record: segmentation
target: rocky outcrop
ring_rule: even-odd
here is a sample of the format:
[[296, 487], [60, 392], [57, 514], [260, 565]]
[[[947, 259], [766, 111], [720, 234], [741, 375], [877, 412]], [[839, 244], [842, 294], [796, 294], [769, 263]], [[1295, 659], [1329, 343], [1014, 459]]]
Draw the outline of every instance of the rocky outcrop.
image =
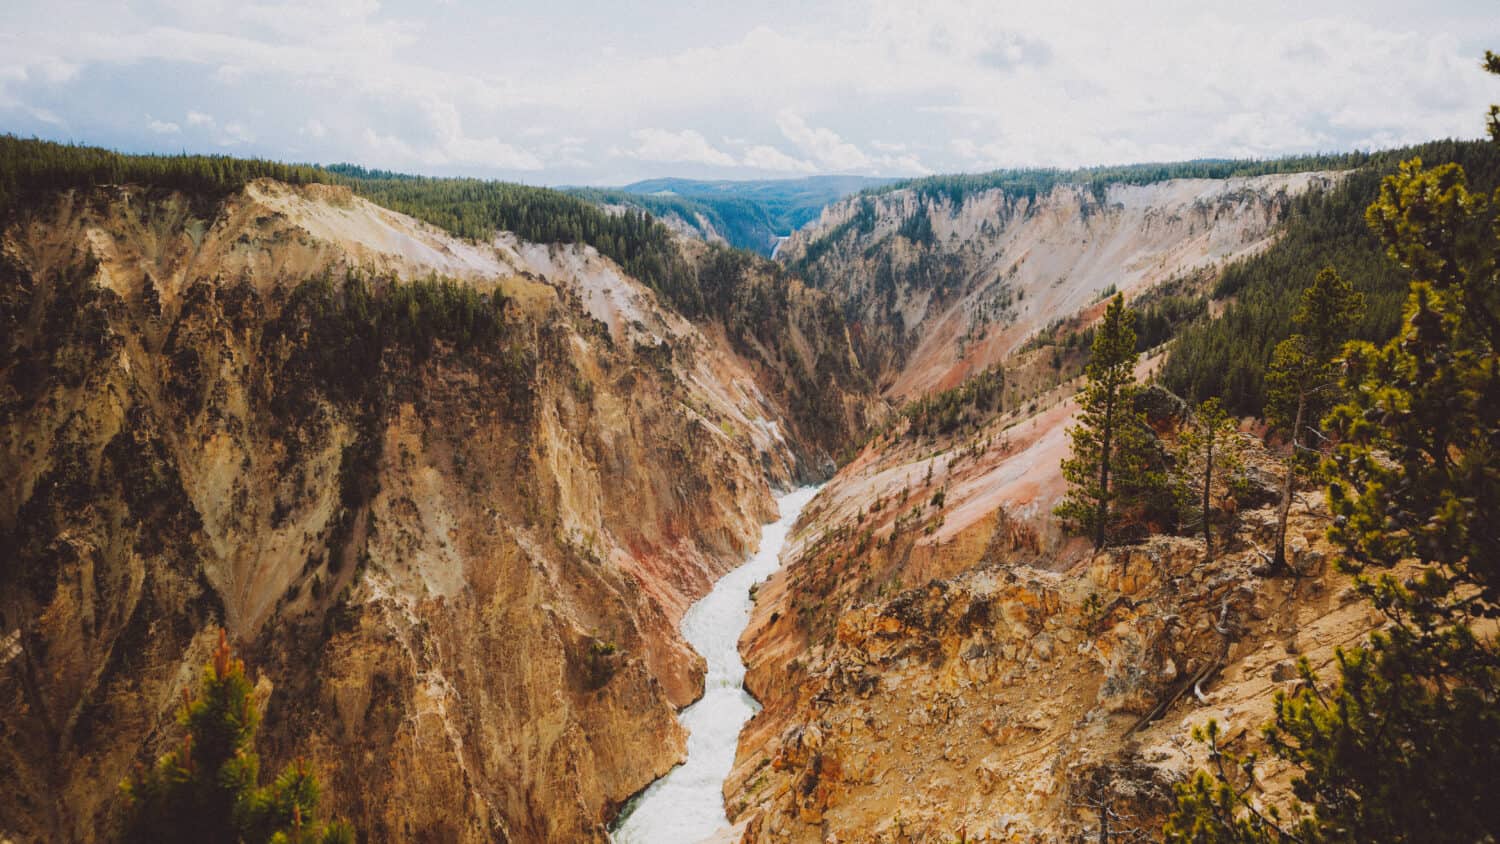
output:
[[[1291, 547], [1302, 578], [1268, 578], [1261, 551], [1272, 531], [1273, 508], [1241, 509], [1211, 560], [1198, 539], [1165, 536], [1099, 553], [1031, 531], [1008, 493], [985, 499], [955, 493], [975, 478], [1003, 478], [1003, 463], [1024, 459], [1028, 446], [999, 457], [968, 455], [973, 438], [931, 456], [932, 475], [914, 474], [909, 495], [876, 482], [882, 460], [899, 465], [905, 446], [872, 447], [834, 480], [798, 526], [787, 566], [762, 589], [742, 646], [751, 669], [746, 683], [766, 707], [747, 727], [725, 795], [741, 841], [949, 841], [1067, 841], [1094, 832], [1100, 805], [1130, 819], [1115, 828], [1153, 834], [1171, 804], [1172, 787], [1203, 762], [1202, 748], [1189, 741], [1190, 728], [1215, 717], [1242, 746], [1271, 715], [1272, 691], [1301, 682], [1292, 666], [1300, 655], [1326, 670], [1337, 646], [1359, 640], [1377, 620], [1325, 561], [1327, 513], [1317, 492], [1306, 493], [1293, 515]], [[1275, 462], [1257, 448], [1250, 465], [1261, 473], [1275, 471]]]
[[9, 558], [0, 573], [0, 759], [0, 838], [92, 840], [103, 836], [121, 777], [180, 739], [172, 711], [224, 625], [258, 677], [265, 710], [260, 751], [267, 770], [305, 753], [324, 778], [325, 805], [376, 840], [603, 841], [604, 825], [623, 800], [675, 764], [685, 744], [673, 711], [700, 693], [702, 665], [675, 630], [684, 609], [739, 560], [773, 511], [770, 483], [786, 485], [823, 459], [790, 418], [774, 366], [731, 350], [718, 329], [690, 324], [590, 247], [529, 244], [502, 233], [489, 243], [463, 242], [334, 188], [257, 182], [214, 207], [180, 195], [129, 187], [62, 194], [13, 217], [0, 236], [0, 316], [6, 335], [0, 369], [0, 533]]

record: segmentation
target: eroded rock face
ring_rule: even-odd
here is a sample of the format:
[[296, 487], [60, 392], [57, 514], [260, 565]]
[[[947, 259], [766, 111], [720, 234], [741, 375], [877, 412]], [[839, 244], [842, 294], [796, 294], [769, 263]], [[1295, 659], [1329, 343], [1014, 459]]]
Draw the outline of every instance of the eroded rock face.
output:
[[[989, 365], [1006, 361], [1030, 337], [1052, 323], [1101, 306], [1102, 295], [1113, 288], [1131, 297], [1169, 279], [1251, 254], [1271, 242], [1277, 224], [1297, 194], [1336, 183], [1340, 173], [1322, 172], [1225, 179], [1179, 179], [1143, 185], [1111, 184], [1100, 193], [1084, 185], [1063, 185], [1030, 197], [996, 189], [968, 192], [957, 201], [945, 192], [908, 188], [844, 199], [825, 208], [819, 221], [794, 233], [776, 257], [850, 304], [859, 354], [890, 396], [906, 399], [953, 386]], [[914, 241], [903, 232], [909, 222], [921, 216], [930, 224], [930, 236]]]
[[[827, 487], [794, 535], [792, 558], [761, 593], [742, 648], [751, 669], [747, 684], [766, 707], [746, 729], [725, 795], [742, 841], [950, 841], [1071, 840], [1096, 828], [1098, 804], [1108, 805], [1150, 836], [1171, 806], [1172, 786], [1204, 762], [1202, 748], [1190, 742], [1190, 728], [1215, 717], [1239, 741], [1251, 741], [1271, 714], [1272, 692], [1299, 682], [1290, 667], [1299, 654], [1326, 668], [1337, 645], [1360, 638], [1375, 622], [1365, 605], [1337, 598], [1336, 575], [1313, 565], [1326, 554], [1326, 511], [1317, 493], [1309, 492], [1294, 514], [1291, 529], [1303, 578], [1267, 578], [1261, 553], [1272, 528], [1269, 508], [1236, 513], [1236, 529], [1217, 534], [1218, 554], [1206, 560], [1201, 539], [1158, 536], [1141, 545], [1093, 551], [1024, 532], [1004, 504], [984, 518], [954, 515], [973, 503], [962, 498], [936, 505], [916, 493], [901, 498], [900, 512], [920, 511], [922, 520], [888, 531], [886, 509], [858, 496], [869, 470], [856, 461]], [[963, 471], [994, 475], [981, 455], [972, 470], [956, 470], [950, 489], [963, 486]], [[1268, 472], [1276, 463], [1256, 448], [1251, 465]], [[907, 575], [918, 570], [937, 574], [913, 585]], [[960, 522], [946, 541], [937, 540], [951, 520]], [[934, 480], [945, 477], [939, 456]]]
[[[0, 727], [0, 837], [89, 841], [103, 836], [120, 779], [180, 739], [172, 712], [223, 624], [261, 682], [263, 770], [306, 754], [323, 776], [326, 807], [378, 840], [598, 841], [618, 804], [679, 761], [685, 741], [673, 711], [700, 693], [702, 665], [675, 631], [683, 610], [741, 558], [774, 508], [768, 483], [788, 484], [812, 462], [769, 384], [722, 340], [658, 306], [654, 295], [588, 248], [464, 242], [328, 187], [291, 188], [261, 181], [210, 212], [178, 196], [125, 188], [59, 196], [4, 230], [0, 290], [7, 344], [0, 389], [0, 530], [9, 558], [0, 573], [0, 691], [7, 716]], [[480, 342], [440, 329], [430, 345], [353, 331], [341, 306], [349, 267], [361, 268], [377, 297], [385, 284], [435, 273], [483, 293], [501, 315], [499, 333]]]

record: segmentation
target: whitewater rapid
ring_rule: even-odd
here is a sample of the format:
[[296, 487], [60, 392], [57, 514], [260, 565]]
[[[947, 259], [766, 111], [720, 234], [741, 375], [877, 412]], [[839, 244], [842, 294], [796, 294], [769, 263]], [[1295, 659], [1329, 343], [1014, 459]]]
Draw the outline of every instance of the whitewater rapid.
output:
[[685, 614], [680, 628], [685, 638], [707, 662], [704, 697], [681, 712], [678, 719], [689, 732], [686, 761], [652, 784], [626, 810], [611, 837], [616, 844], [696, 844], [728, 828], [722, 795], [723, 784], [733, 765], [739, 731], [760, 707], [743, 688], [745, 669], [737, 649], [738, 639], [748, 623], [752, 606], [750, 589], [777, 569], [782, 548], [802, 508], [816, 495], [817, 487], [806, 487], [778, 498], [779, 519], [763, 527], [759, 547], [749, 561], [720, 578], [708, 595], [696, 602]]

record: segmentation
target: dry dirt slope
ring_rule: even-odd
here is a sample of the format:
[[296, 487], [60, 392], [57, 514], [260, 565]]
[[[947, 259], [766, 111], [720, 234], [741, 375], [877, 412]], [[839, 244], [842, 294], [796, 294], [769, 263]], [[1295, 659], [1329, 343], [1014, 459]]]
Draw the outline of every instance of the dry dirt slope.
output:
[[[255, 183], [211, 212], [185, 197], [129, 187], [59, 195], [19, 216], [0, 235], [0, 300], [8, 336], [0, 379], [0, 533], [7, 551], [0, 577], [0, 708], [0, 839], [93, 840], [102, 836], [120, 778], [179, 739], [172, 710], [223, 623], [262, 681], [264, 770], [305, 752], [324, 776], [326, 804], [377, 840], [598, 841], [615, 806], [672, 765], [684, 747], [673, 709], [697, 695], [702, 666], [675, 631], [682, 610], [739, 559], [772, 509], [770, 483], [787, 484], [810, 463], [764, 370], [659, 305], [653, 294], [589, 248], [461, 241], [332, 188]], [[350, 372], [338, 318], [308, 281], [326, 276], [336, 291], [352, 266], [372, 277], [377, 297], [394, 278], [445, 277], [505, 301], [498, 339], [459, 351], [442, 335], [430, 349], [389, 337], [364, 371]]]
[[1295, 684], [1294, 660], [1305, 654], [1319, 670], [1329, 667], [1336, 647], [1359, 641], [1377, 620], [1344, 578], [1327, 567], [1327, 514], [1319, 494], [1306, 490], [1293, 510], [1290, 550], [1306, 578], [1267, 578], [1261, 553], [1273, 531], [1276, 461], [1255, 449], [1255, 485], [1232, 520], [1233, 532], [1208, 561], [1200, 538], [1164, 537], [1097, 555], [1047, 529], [1042, 503], [1056, 498], [1056, 467], [1014, 475], [1006, 467], [1037, 448], [1029, 423], [1004, 420], [959, 441], [873, 445], [828, 485], [797, 527], [785, 566], [761, 591], [741, 647], [750, 669], [746, 684], [766, 708], [747, 726], [725, 795], [741, 841], [949, 842], [961, 832], [978, 841], [1064, 841], [1084, 835], [1096, 821], [1083, 806], [1102, 794], [1149, 840], [1160, 826], [1173, 786], [1203, 760], [1188, 738], [1191, 727], [1215, 717], [1239, 742], [1250, 741], [1270, 715], [1271, 692]]

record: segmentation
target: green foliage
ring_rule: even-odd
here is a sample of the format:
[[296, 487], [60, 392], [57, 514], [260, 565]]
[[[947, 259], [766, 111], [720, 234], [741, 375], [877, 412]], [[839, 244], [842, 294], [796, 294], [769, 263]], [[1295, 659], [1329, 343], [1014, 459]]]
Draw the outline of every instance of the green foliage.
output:
[[240, 189], [250, 180], [265, 177], [295, 185], [328, 180], [327, 174], [315, 167], [224, 156], [182, 155], [128, 155], [93, 147], [67, 145], [0, 134], [0, 216], [32, 197], [59, 191], [117, 184], [141, 184], [216, 199]]
[[1241, 757], [1221, 745], [1221, 733], [1216, 721], [1210, 720], [1204, 728], [1193, 728], [1193, 739], [1207, 745], [1211, 771], [1199, 771], [1187, 782], [1176, 787], [1176, 806], [1163, 831], [1164, 841], [1198, 844], [1279, 844], [1283, 842], [1314, 842], [1322, 840], [1314, 823], [1303, 808], [1295, 807], [1291, 817], [1285, 817], [1281, 808], [1273, 805], [1262, 809], [1246, 798], [1255, 788], [1254, 772], [1257, 759], [1253, 753]]
[[1430, 163], [1457, 162], [1465, 168], [1475, 186], [1488, 191], [1500, 185], [1500, 148], [1485, 142], [1439, 141], [1411, 148], [1373, 154], [1331, 190], [1310, 192], [1295, 199], [1278, 240], [1262, 253], [1227, 266], [1212, 295], [1230, 300], [1220, 316], [1186, 325], [1170, 353], [1160, 376], [1164, 386], [1194, 402], [1219, 395], [1229, 411], [1238, 415], [1261, 415], [1266, 401], [1265, 373], [1277, 344], [1292, 334], [1291, 323], [1303, 290], [1312, 285], [1319, 270], [1331, 266], [1365, 296], [1366, 310], [1349, 335], [1357, 339], [1383, 343], [1397, 332], [1410, 276], [1387, 257], [1380, 241], [1363, 222], [1363, 212], [1377, 197], [1383, 177], [1395, 172], [1401, 162], [1416, 155]]
[[1266, 375], [1267, 397], [1265, 415], [1271, 425], [1289, 434], [1291, 450], [1282, 487], [1272, 565], [1283, 572], [1288, 569], [1285, 553], [1286, 527], [1298, 469], [1307, 456], [1318, 453], [1305, 445], [1309, 434], [1318, 434], [1316, 422], [1336, 398], [1337, 381], [1334, 372], [1334, 358], [1337, 348], [1361, 318], [1364, 308], [1364, 295], [1356, 291], [1331, 268], [1326, 268], [1317, 274], [1312, 286], [1303, 292], [1302, 301], [1292, 321], [1297, 333], [1277, 345]]
[[927, 210], [925, 205], [919, 205], [918, 209], [909, 217], [904, 220], [897, 230], [897, 234], [918, 246], [929, 247], [934, 243], [935, 237], [930, 215]]
[[1463, 169], [1451, 164], [1425, 169], [1414, 159], [1384, 182], [1366, 217], [1371, 227], [1412, 279], [1401, 332], [1383, 346], [1354, 342], [1344, 350], [1347, 399], [1327, 417], [1338, 444], [1325, 462], [1334, 524], [1329, 535], [1342, 549], [1340, 564], [1389, 621], [1364, 647], [1338, 653], [1338, 682], [1325, 692], [1304, 662], [1302, 686], [1294, 693], [1277, 695], [1275, 721], [1265, 729], [1270, 750], [1299, 770], [1294, 782], [1296, 827], [1258, 814], [1224, 770], [1179, 793], [1178, 808], [1166, 832], [1173, 840], [1471, 842], [1500, 836], [1500, 769], [1500, 646], [1492, 627], [1500, 612], [1500, 444], [1500, 289], [1495, 280], [1500, 248], [1500, 197], [1470, 192]]
[[[714, 245], [697, 262], [697, 284], [702, 293], [706, 313], [718, 318], [736, 351], [782, 373], [781, 385], [795, 426], [816, 444], [832, 453], [851, 440], [854, 423], [846, 417], [845, 396], [871, 389], [868, 377], [849, 353], [848, 331], [842, 314], [829, 294], [805, 288], [777, 264], [742, 251]], [[813, 357], [806, 361], [797, 349], [806, 349]]]
[[[1490, 105], [1487, 117], [1487, 129], [1492, 140], [1500, 144], [1500, 105]], [[1486, 71], [1492, 74], [1500, 75], [1500, 56], [1486, 49], [1483, 66]]]
[[[1333, 478], [1328, 497], [1336, 519], [1331, 535], [1345, 550], [1344, 566], [1360, 576], [1360, 588], [1395, 621], [1387, 641], [1372, 644], [1376, 667], [1402, 666], [1425, 682], [1417, 701], [1454, 715], [1471, 709], [1492, 728], [1470, 735], [1479, 758], [1500, 759], [1500, 717], [1494, 696], [1500, 685], [1500, 659], [1493, 633], [1475, 634], [1471, 622], [1500, 618], [1500, 465], [1500, 286], [1496, 282], [1496, 261], [1500, 254], [1500, 192], [1493, 198], [1469, 192], [1462, 169], [1450, 164], [1425, 170], [1414, 160], [1386, 183], [1367, 217], [1397, 259], [1415, 277], [1402, 333], [1382, 348], [1354, 343], [1345, 352], [1350, 400], [1333, 411], [1328, 420], [1340, 442], [1326, 466]], [[1388, 571], [1402, 560], [1415, 560], [1419, 573], [1400, 580]], [[1487, 831], [1500, 832], [1500, 808], [1490, 803]], [[1457, 726], [1435, 717], [1428, 726], [1434, 730]], [[1481, 801], [1478, 791], [1457, 793]], [[1441, 757], [1433, 763], [1459, 764]]]
[[981, 191], [1000, 190], [1012, 198], [1034, 200], [1065, 184], [1085, 187], [1101, 203], [1110, 184], [1142, 185], [1175, 179], [1194, 178], [1214, 179], [1334, 169], [1348, 169], [1362, 165], [1370, 157], [1362, 152], [1337, 155], [1315, 155], [1266, 160], [1203, 159], [1185, 162], [1106, 166], [1071, 170], [1051, 169], [1004, 169], [981, 174], [940, 175], [898, 182], [865, 191], [871, 194], [881, 194], [909, 188], [925, 199], [944, 199], [954, 210], [970, 195]]
[[712, 200], [671, 194], [645, 194], [632, 192], [628, 189], [570, 188], [564, 192], [594, 204], [631, 207], [648, 213], [659, 220], [675, 217], [707, 239], [709, 232], [718, 233], [730, 246], [755, 252], [768, 257], [780, 231], [791, 231], [779, 227], [765, 208], [751, 200], [737, 197], [725, 197]]
[[1292, 436], [1294, 444], [1306, 442], [1308, 430], [1299, 427], [1299, 419], [1312, 424], [1331, 406], [1335, 388], [1334, 358], [1340, 344], [1348, 338], [1364, 313], [1364, 297], [1330, 267], [1319, 271], [1312, 286], [1303, 291], [1302, 301], [1291, 322], [1296, 332], [1276, 346], [1266, 374], [1266, 393], [1265, 416], [1272, 426]]
[[1207, 302], [1205, 297], [1175, 294], [1152, 296], [1148, 295], [1150, 301], [1137, 303], [1138, 317], [1136, 322], [1137, 340], [1137, 352], [1150, 350], [1175, 337], [1184, 327], [1205, 316], [1207, 312]]
[[900, 412], [908, 421], [906, 435], [914, 437], [942, 436], [950, 434], [964, 425], [978, 425], [1000, 410], [1005, 378], [1002, 369], [997, 366], [987, 368], [956, 387], [933, 394], [928, 394], [907, 404]]
[[878, 221], [874, 201], [866, 196], [860, 198], [856, 205], [855, 213], [848, 219], [840, 223], [807, 244], [802, 255], [794, 262], [790, 264], [790, 268], [816, 286], [823, 286], [824, 279], [818, 269], [821, 259], [851, 234], [860, 238], [873, 232]]
[[1186, 503], [1194, 521], [1201, 521], [1206, 554], [1212, 556], [1213, 498], [1215, 494], [1223, 496], [1231, 492], [1236, 478], [1243, 469], [1243, 445], [1233, 419], [1228, 416], [1217, 399], [1209, 399], [1201, 404], [1182, 428], [1179, 436], [1176, 465], [1177, 479], [1185, 494]]
[[1094, 334], [1091, 359], [1086, 370], [1087, 383], [1081, 394], [1079, 420], [1069, 431], [1072, 454], [1062, 462], [1062, 471], [1070, 489], [1055, 511], [1068, 528], [1093, 535], [1096, 549], [1144, 530], [1148, 522], [1159, 515], [1169, 487], [1155, 450], [1154, 438], [1142, 412], [1135, 410], [1132, 401], [1137, 388], [1133, 370], [1137, 359], [1134, 312], [1125, 308], [1123, 295], [1114, 296]]
[[196, 697], [184, 690], [184, 701], [177, 720], [187, 731], [182, 748], [162, 756], [153, 768], [142, 767], [120, 786], [125, 805], [120, 837], [126, 842], [248, 842], [353, 844], [353, 830], [342, 822], [322, 823], [318, 817], [320, 790], [316, 777], [302, 759], [288, 766], [271, 784], [258, 788], [259, 760], [254, 751], [254, 738], [259, 721], [252, 695], [253, 690], [242, 661], [233, 658], [225, 634], [221, 630], [219, 645], [203, 671]]
[[304, 281], [292, 290], [278, 316], [268, 325], [262, 340], [264, 355], [273, 360], [286, 348], [291, 355], [282, 371], [290, 377], [284, 387], [308, 379], [332, 400], [348, 402], [362, 401], [388, 353], [396, 353], [418, 364], [433, 354], [440, 344], [474, 362], [499, 361], [507, 373], [503, 383], [514, 406], [524, 406], [529, 400], [530, 352], [509, 341], [505, 320], [506, 298], [497, 290], [486, 294], [467, 284], [435, 276], [403, 283], [397, 277], [376, 278], [349, 269], [340, 285], [329, 271]]

